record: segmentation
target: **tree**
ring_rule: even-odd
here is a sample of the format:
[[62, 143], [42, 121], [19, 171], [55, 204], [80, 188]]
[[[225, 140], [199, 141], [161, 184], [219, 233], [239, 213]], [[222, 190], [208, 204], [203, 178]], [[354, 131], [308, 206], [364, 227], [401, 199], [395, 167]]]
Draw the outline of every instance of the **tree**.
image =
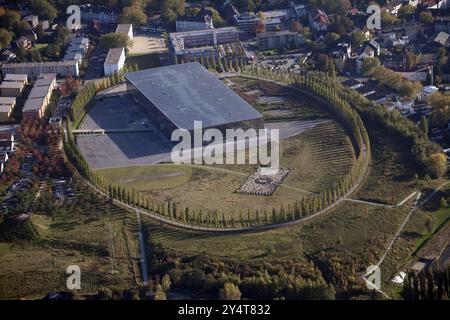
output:
[[123, 23], [129, 23], [135, 25], [145, 25], [147, 22], [147, 17], [142, 8], [138, 3], [139, 2], [136, 2], [131, 5], [132, 6], [124, 7], [122, 12], [120, 16], [120, 22]]
[[213, 26], [216, 28], [220, 28], [225, 26], [225, 22], [217, 10], [211, 7], [208, 8], [212, 13]]
[[356, 31], [351, 34], [351, 38], [352, 44], [354, 47], [358, 47], [364, 43], [365, 40], [366, 42], [366, 37], [364, 33], [360, 31]]
[[412, 69], [418, 62], [419, 60], [419, 56], [414, 54], [413, 52], [409, 51], [406, 54], [406, 65], [408, 69]]
[[241, 293], [238, 287], [235, 285], [231, 283], [225, 283], [223, 288], [219, 290], [219, 299], [222, 300], [240, 300], [241, 298]]
[[416, 82], [406, 81], [402, 81], [402, 82], [398, 88], [398, 91], [399, 95], [406, 97], [414, 98], [417, 94], [422, 88], [422, 86], [419, 82], [415, 81]]
[[405, 5], [403, 5], [398, 11], [398, 16], [403, 19], [406, 19], [410, 17], [414, 14], [415, 10], [415, 7], [409, 4]]
[[265, 26], [264, 22], [260, 20], [260, 21], [257, 22], [253, 28], [253, 33], [255, 34], [264, 33], [265, 31]]
[[164, 20], [168, 22], [172, 22], [176, 19], [177, 15], [180, 15], [184, 13], [185, 1], [186, 0], [163, 0], [160, 6], [161, 8], [163, 21]]
[[331, 47], [337, 44], [337, 43], [340, 39], [340, 35], [337, 33], [331, 32], [329, 33], [328, 33], [325, 40], [327, 45], [327, 46]]
[[446, 208], [448, 205], [447, 199], [445, 197], [441, 197], [440, 202], [440, 207], [442, 208]]
[[56, 8], [48, 1], [46, 0], [31, 0], [31, 7], [34, 13], [45, 19], [48, 19], [51, 23], [57, 16], [57, 12]]
[[379, 66], [380, 68], [381, 63], [379, 59], [375, 57], [368, 57], [364, 59], [362, 64], [361, 71], [364, 76], [370, 76], [376, 71]]
[[30, 60], [33, 62], [42, 62], [42, 58], [39, 50], [34, 49], [29, 51], [30, 55]]
[[434, 228], [434, 221], [432, 217], [428, 216], [425, 224], [426, 227], [428, 232], [431, 233], [433, 232]]
[[167, 293], [169, 291], [171, 284], [170, 276], [166, 274], [163, 278], [161, 283], [162, 289], [163, 291]]
[[432, 178], [438, 178], [443, 176], [447, 171], [447, 161], [446, 157], [444, 153], [436, 153], [431, 155], [425, 159], [425, 164], [427, 167], [427, 173], [428, 171], [431, 177]]
[[420, 22], [425, 24], [430, 23], [432, 23], [434, 21], [434, 17], [432, 15], [429, 11], [422, 11], [420, 14], [419, 18]]
[[0, 31], [0, 48], [4, 48], [9, 46], [11, 42], [13, 37], [13, 33], [8, 31], [8, 30], [1, 28]]
[[20, 13], [16, 11], [8, 10], [9, 11], [5, 11], [0, 14], [0, 27], [8, 30], [13, 32], [17, 32], [18, 31], [18, 27], [21, 21], [20, 18]]
[[167, 300], [167, 298], [166, 294], [162, 288], [162, 286], [158, 284], [156, 287], [156, 289], [154, 295], [154, 299], [157, 300]]
[[290, 31], [295, 32], [296, 32], [300, 33], [302, 29], [302, 27], [301, 23], [297, 20], [293, 20], [290, 26]]
[[423, 115], [422, 114], [420, 121], [420, 127], [422, 131], [423, 131], [426, 136], [428, 136], [429, 127], [427, 118]]
[[381, 14], [381, 25], [386, 27], [395, 25], [397, 22], [398, 21], [396, 17], [388, 12], [386, 11], [382, 11]]
[[103, 49], [107, 49], [119, 47], [126, 47], [130, 46], [130, 41], [127, 35], [120, 33], [109, 33], [102, 35], [100, 39], [100, 45]]
[[316, 68], [317, 69], [321, 71], [326, 72], [331, 75], [335, 74], [335, 68], [334, 63], [330, 57], [326, 54], [319, 54], [319, 55], [317, 58], [315, 66]]

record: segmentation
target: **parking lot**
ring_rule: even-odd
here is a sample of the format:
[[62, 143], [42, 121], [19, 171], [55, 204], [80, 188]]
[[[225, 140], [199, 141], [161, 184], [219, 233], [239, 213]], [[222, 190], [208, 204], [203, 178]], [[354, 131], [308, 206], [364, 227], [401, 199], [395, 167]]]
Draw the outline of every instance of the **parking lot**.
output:
[[85, 129], [128, 130], [130, 132], [111, 133], [107, 133], [100, 135], [83, 135], [77, 136], [77, 143], [86, 160], [93, 169], [135, 165], [154, 164], [169, 159], [173, 143], [160, 132], [157, 125], [146, 111], [130, 97], [126, 95], [110, 97], [97, 102], [86, 117], [80, 128]]
[[72, 178], [61, 178], [59, 179], [53, 179], [51, 189], [53, 197], [61, 201], [65, 200], [69, 200], [70, 201], [75, 199], [76, 197], [70, 185], [72, 181]]

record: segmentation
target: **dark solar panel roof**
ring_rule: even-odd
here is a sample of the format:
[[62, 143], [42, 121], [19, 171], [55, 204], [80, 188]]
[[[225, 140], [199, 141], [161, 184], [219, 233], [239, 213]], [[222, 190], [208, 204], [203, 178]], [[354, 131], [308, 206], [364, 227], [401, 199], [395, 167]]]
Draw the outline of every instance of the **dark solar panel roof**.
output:
[[262, 115], [212, 74], [198, 63], [194, 62], [139, 71], [125, 74], [126, 78], [169, 119], [179, 128], [192, 130], [194, 126], [194, 121], [202, 121], [203, 128], [214, 127], [225, 124], [261, 118]]

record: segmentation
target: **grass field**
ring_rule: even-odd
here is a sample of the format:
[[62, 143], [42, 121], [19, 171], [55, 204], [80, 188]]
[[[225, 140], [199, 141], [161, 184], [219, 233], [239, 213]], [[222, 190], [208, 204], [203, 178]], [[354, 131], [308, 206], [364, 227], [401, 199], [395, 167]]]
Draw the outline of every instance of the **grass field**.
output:
[[[335, 264], [331, 266], [334, 274], [341, 274], [347, 277], [358, 277], [358, 273], [364, 272], [368, 265], [377, 263], [395, 233], [410, 211], [414, 199], [410, 199], [402, 207], [391, 209], [349, 202], [344, 203], [337, 208], [313, 220], [293, 226], [264, 232], [235, 235], [212, 235], [195, 233], [158, 225], [146, 218], [150, 236], [174, 254], [185, 256], [205, 255], [229, 260], [260, 260], [271, 261], [283, 259], [307, 258], [317, 262], [320, 267], [322, 257], [328, 257]], [[363, 185], [352, 198], [370, 199], [386, 203], [396, 203], [418, 189], [431, 190], [441, 184], [442, 180], [433, 181], [416, 179], [403, 173], [412, 172], [411, 162], [403, 155], [407, 154], [407, 146], [400, 144], [391, 137], [387, 137], [376, 128], [372, 128], [373, 157], [370, 174]], [[381, 266], [383, 283], [382, 288], [397, 298], [399, 290], [389, 280], [410, 261], [411, 255], [430, 233], [427, 229], [426, 223], [430, 216], [434, 219], [434, 229], [449, 218], [450, 213], [449, 209], [437, 210], [433, 206], [415, 211]], [[327, 266], [322, 272], [330, 272]], [[434, 201], [440, 200], [438, 195]]]
[[[0, 243], [0, 298], [6, 299], [15, 298], [41, 298], [49, 292], [60, 290], [66, 290], [66, 270], [69, 265], [78, 265], [81, 270], [81, 293], [95, 292], [101, 287], [131, 288], [134, 284], [135, 274], [139, 272], [131, 258], [138, 255], [134, 230], [134, 221], [133, 216], [127, 218], [127, 212], [119, 208], [107, 204], [82, 188], [75, 189], [77, 196], [84, 198], [75, 207], [67, 207], [65, 213], [42, 214], [38, 212], [32, 215], [32, 222], [40, 232], [40, 239], [29, 243]], [[112, 269], [116, 269], [118, 273], [111, 274]]]
[[192, 176], [192, 168], [183, 166], [169, 165], [163, 165], [159, 166], [141, 166], [98, 170], [99, 172], [110, 180], [128, 189], [134, 189], [138, 192], [165, 189], [170, 189], [178, 187], [188, 182]]
[[355, 160], [354, 151], [349, 138], [340, 125], [331, 119], [330, 115], [310, 100], [278, 85], [240, 78], [231, 78], [232, 86], [242, 96], [248, 91], [258, 88], [262, 95], [284, 97], [281, 104], [267, 104], [251, 103], [264, 114], [266, 122], [282, 122], [324, 119], [329, 120], [294, 136], [283, 140], [280, 145], [280, 164], [282, 168], [287, 168], [292, 170], [282, 186], [271, 197], [237, 194], [236, 190], [244, 183], [249, 175], [256, 169], [256, 165], [222, 165], [189, 167], [171, 166], [151, 166], [129, 167], [98, 170], [109, 181], [140, 192], [160, 202], [174, 202], [180, 208], [223, 213], [227, 216], [241, 212], [270, 210], [291, 205], [309, 192], [319, 192], [333, 184], [336, 180], [350, 172]]
[[274, 208], [278, 209], [282, 205], [286, 207], [306, 194], [302, 190], [317, 192], [328, 186], [350, 171], [354, 160], [353, 150], [350, 141], [337, 123], [330, 122], [318, 126], [304, 133], [281, 142], [281, 167], [293, 169], [283, 185], [301, 189], [301, 190], [284, 187], [279, 188], [275, 194], [270, 197], [238, 194], [236, 191], [257, 167], [253, 165], [231, 165], [199, 166], [193, 168], [185, 166], [164, 165], [141, 167], [132, 167], [98, 170], [106, 179], [117, 184], [139, 191], [150, 197], [159, 201], [173, 201], [180, 207], [213, 212], [217, 210], [226, 215], [244, 213], [249, 209], [262, 211]]

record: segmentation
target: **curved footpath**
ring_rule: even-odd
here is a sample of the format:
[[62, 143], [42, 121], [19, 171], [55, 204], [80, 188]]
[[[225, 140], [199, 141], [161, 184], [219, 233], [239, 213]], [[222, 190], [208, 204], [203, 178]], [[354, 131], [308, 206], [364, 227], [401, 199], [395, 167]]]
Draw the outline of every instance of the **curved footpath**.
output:
[[[130, 210], [134, 213], [138, 212], [143, 215], [147, 216], [156, 221], [170, 226], [192, 231], [211, 233], [224, 233], [222, 234], [233, 233], [256, 232], [275, 229], [277, 228], [295, 225], [310, 220], [323, 214], [334, 208], [347, 199], [361, 184], [367, 175], [368, 169], [358, 180], [346, 194], [330, 205], [318, 212], [300, 219], [281, 223], [250, 226], [246, 227], [231, 227], [223, 228], [205, 227], [194, 225], [186, 224], [152, 212], [128, 204], [116, 199], [111, 199], [113, 203], [127, 210]], [[273, 83], [282, 86], [291, 88], [297, 91], [314, 97], [323, 103], [327, 103], [324, 99], [313, 94], [287, 84], [273, 80], [243, 74], [233, 73], [229, 73], [220, 75], [220, 78], [224, 78], [236, 76], [240, 76], [246, 78], [259, 80]], [[108, 198], [110, 196], [95, 186], [86, 179], [82, 177], [89, 187], [98, 193]], [[366, 158], [366, 153], [363, 149], [363, 157]]]

